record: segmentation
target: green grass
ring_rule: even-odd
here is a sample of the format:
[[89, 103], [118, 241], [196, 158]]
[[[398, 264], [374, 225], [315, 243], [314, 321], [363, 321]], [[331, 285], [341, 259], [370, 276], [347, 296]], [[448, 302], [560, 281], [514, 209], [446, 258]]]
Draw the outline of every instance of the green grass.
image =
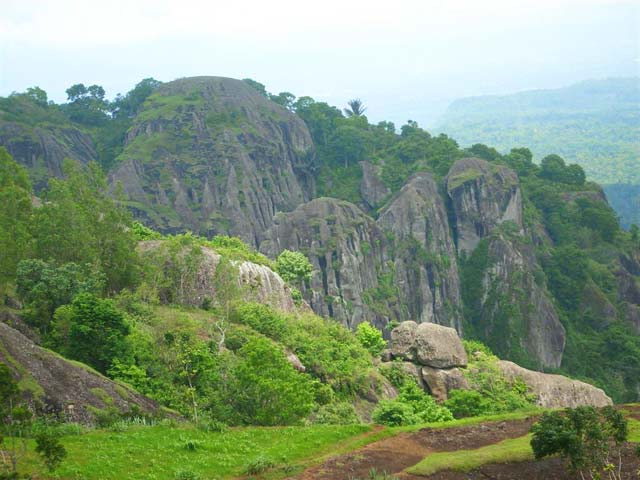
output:
[[[326, 426], [259, 428], [239, 428], [220, 433], [205, 433], [190, 426], [174, 427], [164, 426], [142, 427], [131, 427], [122, 432], [99, 430], [81, 435], [64, 437], [62, 442], [68, 451], [68, 455], [53, 478], [68, 479], [143, 479], [173, 480], [179, 471], [190, 471], [203, 479], [219, 479], [242, 475], [247, 466], [259, 458], [265, 459], [279, 467], [281, 471], [290, 471], [293, 466], [287, 467], [306, 458], [328, 453], [344, 447], [340, 444], [348, 439], [347, 448], [358, 448], [362, 442], [373, 441], [377, 438], [359, 437], [370, 430], [369, 426], [356, 425], [352, 426]], [[31, 453], [28, 458], [27, 473], [44, 474], [43, 466]]]
[[439, 452], [430, 455], [420, 462], [406, 471], [418, 475], [429, 475], [445, 469], [467, 472], [487, 464], [514, 462], [530, 460], [534, 458], [530, 444], [531, 434], [513, 439], [508, 439], [498, 443], [472, 450], [461, 450], [453, 452]]
[[629, 442], [640, 443], [640, 421], [636, 420], [630, 417], [628, 420], [629, 433], [628, 440]]

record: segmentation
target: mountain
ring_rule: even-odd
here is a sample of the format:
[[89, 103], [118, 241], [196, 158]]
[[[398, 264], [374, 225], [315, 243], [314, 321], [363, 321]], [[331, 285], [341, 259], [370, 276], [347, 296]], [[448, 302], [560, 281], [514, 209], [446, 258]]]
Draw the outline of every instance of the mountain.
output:
[[537, 161], [552, 153], [560, 155], [569, 161], [577, 163], [583, 167], [589, 179], [605, 185], [605, 190], [626, 228], [632, 223], [640, 223], [639, 210], [624, 207], [630, 204], [638, 205], [640, 199], [634, 185], [640, 185], [640, 77], [585, 81], [560, 89], [526, 91], [506, 96], [487, 96], [464, 98], [453, 102], [438, 121], [434, 130], [450, 135], [466, 147], [479, 142], [492, 146], [504, 153], [515, 147], [527, 146], [531, 149]]
[[[499, 356], [528, 368], [557, 371], [594, 382], [617, 401], [638, 399], [640, 392], [640, 256], [637, 232], [623, 232], [600, 186], [585, 181], [583, 168], [567, 164], [557, 154], [539, 167], [526, 147], [503, 154], [483, 144], [464, 149], [446, 135], [432, 135], [411, 121], [399, 131], [391, 123], [370, 124], [364, 115], [345, 117], [339, 109], [307, 97], [269, 94], [258, 82], [215, 77], [193, 77], [154, 86], [126, 116], [126, 128], [120, 140], [113, 134], [112, 157], [78, 155], [72, 179], [91, 169], [83, 166], [98, 158], [114, 200], [73, 206], [63, 191], [45, 192], [49, 201], [34, 209], [34, 216], [44, 219], [24, 234], [42, 235], [32, 242], [39, 259], [95, 265], [109, 274], [108, 296], [127, 288], [141, 292], [146, 302], [160, 301], [202, 307], [217, 302], [222, 293], [213, 288], [186, 303], [184, 290], [195, 266], [179, 246], [191, 237], [174, 237], [176, 244], [162, 253], [164, 263], [146, 259], [138, 266], [131, 238], [116, 244], [124, 217], [105, 218], [105, 213], [125, 205], [141, 223], [166, 235], [190, 231], [208, 238], [216, 248], [240, 248], [224, 235], [236, 236], [271, 259], [259, 256], [266, 265], [287, 249], [305, 253], [313, 269], [309, 278], [295, 280], [295, 297], [306, 302], [317, 315], [326, 316], [353, 330], [368, 321], [388, 336], [396, 323], [408, 320], [451, 327], [464, 337], [483, 341]], [[102, 152], [106, 132], [121, 120], [115, 107], [96, 124], [86, 121], [95, 104], [89, 103], [37, 106], [40, 117], [18, 116], [6, 109], [0, 117], [0, 131], [14, 124], [44, 131], [71, 152], [81, 149], [72, 139], [55, 134], [53, 123], [80, 132], [79, 142]], [[527, 100], [537, 112], [555, 103], [567, 116], [595, 87], [582, 86], [566, 102]], [[65, 233], [74, 239], [57, 258], [66, 235], [47, 234], [47, 213], [59, 207], [75, 212], [56, 214], [67, 222]], [[30, 149], [16, 148], [15, 136], [2, 139], [38, 185], [42, 170], [34, 169]], [[629, 124], [625, 136], [634, 132], [634, 112], [608, 113], [612, 121]], [[55, 176], [58, 156], [45, 149], [39, 154], [50, 176]], [[20, 94], [0, 104], [34, 101]], [[271, 277], [257, 276], [251, 284], [257, 289]], [[206, 286], [208, 270], [193, 282]], [[510, 108], [495, 106], [499, 114], [507, 114]], [[78, 233], [84, 231], [96, 236], [85, 239]], [[84, 214], [89, 219], [83, 224], [75, 224]], [[593, 110], [603, 109], [607, 96]], [[628, 106], [628, 95], [619, 100]]]

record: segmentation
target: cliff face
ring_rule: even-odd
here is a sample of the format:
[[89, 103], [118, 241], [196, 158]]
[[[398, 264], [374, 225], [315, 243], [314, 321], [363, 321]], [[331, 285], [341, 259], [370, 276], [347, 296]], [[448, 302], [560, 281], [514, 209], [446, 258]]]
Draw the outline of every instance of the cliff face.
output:
[[[319, 198], [302, 205], [292, 212], [278, 215], [274, 221], [274, 225], [267, 233], [267, 239], [260, 248], [265, 254], [275, 257], [284, 249], [299, 250], [306, 254], [314, 267], [312, 279], [302, 290], [304, 297], [317, 314], [332, 317], [344, 324], [353, 327], [366, 320], [383, 327], [389, 319], [397, 315], [397, 306], [375, 296], [385, 273], [387, 254], [387, 239], [375, 222], [357, 207], [349, 202], [326, 198]], [[374, 304], [379, 300], [379, 308]]]
[[[454, 229], [457, 233], [458, 251], [471, 257], [473, 263], [481, 267], [472, 274], [476, 278], [467, 283], [481, 282], [470, 287], [477, 289], [473, 303], [473, 321], [477, 330], [495, 350], [498, 354], [520, 360], [533, 359], [539, 367], [560, 367], [565, 343], [565, 332], [542, 278], [543, 274], [533, 251], [534, 234], [525, 231], [523, 227], [522, 197], [516, 174], [510, 168], [491, 164], [481, 159], [469, 158], [460, 160], [453, 165], [446, 179], [447, 192], [451, 200], [454, 219]], [[478, 246], [482, 238], [487, 243]]]
[[428, 173], [421, 173], [412, 177], [395, 198], [381, 211], [377, 224], [393, 241], [393, 264], [395, 275], [395, 282], [399, 291], [399, 299], [404, 315], [397, 320], [410, 318], [422, 322], [430, 322], [451, 326], [462, 332], [460, 288], [455, 246], [452, 238], [445, 206], [436, 184]]
[[119, 164], [109, 178], [113, 186], [121, 184], [134, 212], [147, 223], [165, 232], [189, 230], [206, 235], [222, 233], [238, 236], [252, 245], [259, 245], [264, 231], [271, 226], [274, 215], [279, 211], [289, 211], [310, 198], [314, 188], [311, 174], [313, 155], [312, 141], [303, 121], [282, 107], [272, 102], [244, 82], [220, 77], [194, 77], [164, 84], [146, 101], [128, 133]]
[[352, 327], [365, 320], [383, 326], [391, 320], [415, 319], [420, 322], [432, 322], [454, 327], [461, 331], [461, 301], [454, 243], [450, 235], [446, 210], [432, 178], [427, 174], [416, 174], [382, 211], [376, 222], [357, 207], [347, 202], [324, 198], [314, 200], [301, 206], [293, 212], [279, 215], [261, 248], [264, 253], [274, 257], [285, 249], [301, 250], [308, 255], [314, 267], [314, 275], [308, 287], [304, 288], [305, 297], [318, 315], [328, 315]]
[[481, 238], [485, 237], [498, 225], [506, 221], [512, 221], [517, 227], [522, 228], [522, 197], [518, 183], [518, 177], [512, 170], [506, 167], [493, 164], [479, 158], [467, 158], [457, 161], [451, 168], [446, 179], [446, 189], [451, 200], [456, 219], [454, 227], [457, 237], [458, 252], [469, 253], [474, 250]]
[[4, 146], [17, 162], [27, 168], [36, 191], [45, 187], [48, 179], [52, 177], [62, 177], [64, 159], [71, 159], [83, 164], [96, 160], [96, 153], [94, 143], [90, 136], [71, 126], [63, 126], [49, 125], [35, 126], [17, 122], [2, 121], [0, 116], [0, 145]]

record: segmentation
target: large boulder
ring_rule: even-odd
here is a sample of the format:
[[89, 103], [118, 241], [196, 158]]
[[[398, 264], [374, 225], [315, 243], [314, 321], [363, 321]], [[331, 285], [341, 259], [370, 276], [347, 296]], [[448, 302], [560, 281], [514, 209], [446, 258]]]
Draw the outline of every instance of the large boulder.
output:
[[360, 165], [362, 169], [362, 178], [360, 186], [360, 193], [368, 209], [375, 209], [392, 193], [380, 179], [377, 171], [377, 167], [366, 161], [362, 161]]
[[521, 379], [529, 388], [532, 394], [536, 395], [536, 402], [539, 406], [547, 408], [559, 408], [564, 407], [573, 408], [584, 405], [590, 405], [598, 407], [612, 405], [612, 400], [600, 389], [589, 384], [559, 375], [542, 373], [526, 369], [510, 361], [500, 360], [497, 364], [500, 371], [510, 380]]
[[418, 324], [412, 320], [403, 322], [391, 332], [391, 352], [394, 357], [417, 363], [422, 365], [440, 369], [444, 368], [463, 367], [467, 365], [467, 356], [462, 343], [455, 329], [431, 323]]
[[467, 356], [462, 343], [455, 329], [431, 323], [423, 323], [418, 325], [415, 335], [415, 341], [416, 361], [422, 365], [441, 369], [446, 368], [459, 367], [463, 367], [467, 365]]
[[0, 321], [0, 361], [8, 366], [19, 383], [21, 390], [33, 409], [39, 412], [59, 415], [67, 420], [88, 423], [93, 421], [97, 411], [109, 408], [115, 408], [122, 412], [137, 410], [151, 415], [160, 409], [154, 401], [140, 394], [125, 384], [117, 383], [103, 376], [89, 367], [77, 362], [71, 362], [52, 352], [38, 346], [16, 330]]
[[521, 230], [523, 225], [522, 200], [517, 174], [508, 167], [491, 163], [478, 158], [465, 158], [455, 162], [448, 174], [446, 180], [446, 186], [455, 217], [454, 228], [457, 234], [457, 246], [459, 252], [469, 253], [474, 250], [480, 240], [490, 234], [495, 227], [506, 221], [512, 221]]

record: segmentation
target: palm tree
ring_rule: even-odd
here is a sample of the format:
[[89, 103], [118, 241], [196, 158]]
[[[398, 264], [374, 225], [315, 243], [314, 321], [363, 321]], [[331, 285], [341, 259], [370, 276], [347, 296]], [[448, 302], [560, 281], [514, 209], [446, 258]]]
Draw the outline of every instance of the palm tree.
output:
[[363, 115], [366, 110], [366, 108], [360, 99], [356, 98], [351, 100], [347, 102], [349, 108], [345, 108], [344, 111], [347, 117], [358, 116]]

